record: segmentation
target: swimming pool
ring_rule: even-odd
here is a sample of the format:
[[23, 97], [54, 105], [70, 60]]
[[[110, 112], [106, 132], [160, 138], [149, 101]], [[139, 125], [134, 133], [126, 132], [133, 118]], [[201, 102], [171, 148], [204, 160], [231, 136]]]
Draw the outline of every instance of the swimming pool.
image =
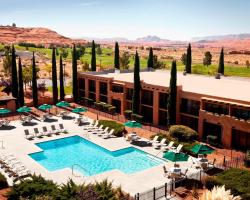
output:
[[86, 176], [90, 176], [102, 173], [108, 171], [116, 169], [121, 171], [127, 174], [131, 174], [162, 164], [164, 161], [133, 147], [131, 147], [112, 152], [93, 143], [79, 136], [74, 136], [46, 142], [37, 143], [36, 145], [42, 149], [43, 151], [31, 154], [29, 156], [49, 171], [53, 171], [58, 170], [65, 168], [70, 168], [77, 163], [80, 167], [76, 165], [76, 170]]

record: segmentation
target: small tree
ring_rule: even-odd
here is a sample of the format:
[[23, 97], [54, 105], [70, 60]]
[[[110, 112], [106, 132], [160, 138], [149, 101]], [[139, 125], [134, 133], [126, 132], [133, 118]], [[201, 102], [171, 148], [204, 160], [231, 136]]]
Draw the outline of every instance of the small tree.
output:
[[203, 65], [207, 66], [207, 68], [210, 64], [211, 66], [212, 60], [212, 56], [210, 52], [211, 51], [206, 51], [208, 52], [205, 52], [203, 60]]
[[250, 63], [248, 59], [246, 62], [246, 65], [248, 69], [250, 67]]
[[129, 69], [130, 57], [129, 53], [128, 52], [124, 52], [120, 58], [120, 63], [122, 68], [125, 69]]
[[57, 49], [53, 48], [52, 53], [52, 81], [53, 97], [53, 102], [55, 105], [58, 101], [58, 93], [57, 78], [57, 73], [56, 58], [56, 50]]
[[154, 64], [153, 68], [156, 69], [160, 69], [165, 68], [165, 64], [161, 61], [158, 60], [158, 56], [156, 55], [154, 55], [153, 58], [153, 66]]
[[152, 47], [150, 47], [148, 60], [147, 63], [147, 67], [150, 68], [154, 68], [154, 56]]
[[102, 55], [102, 50], [100, 46], [97, 48], [96, 54], [97, 53], [99, 56]]
[[60, 48], [60, 54], [62, 57], [62, 58], [66, 59], [68, 56], [68, 50], [65, 48]]
[[132, 110], [134, 114], [139, 114], [140, 108], [140, 92], [141, 88], [140, 77], [140, 62], [138, 53], [137, 50], [135, 55], [134, 72], [134, 87], [132, 101]]
[[223, 76], [224, 74], [224, 50], [222, 47], [221, 51], [219, 61], [218, 73], [222, 74]]
[[74, 102], [77, 102], [78, 100], [78, 84], [77, 80], [78, 82], [77, 77], [77, 62], [76, 53], [76, 49], [75, 45], [73, 45], [72, 56], [72, 90]]
[[115, 44], [115, 53], [114, 62], [114, 66], [116, 69], [120, 69], [120, 65], [119, 60], [120, 59], [119, 52], [119, 45], [117, 41]]
[[185, 65], [186, 65], [187, 58], [187, 54], [185, 52], [183, 55], [182, 53], [181, 60], [182, 64]]
[[21, 58], [19, 56], [18, 71], [18, 79], [19, 83], [18, 86], [19, 84], [19, 89], [18, 94], [19, 92], [19, 97], [18, 101], [19, 99], [19, 104], [20, 106], [24, 106], [24, 96], [23, 83], [22, 66], [21, 62]]
[[11, 72], [12, 63], [11, 50], [9, 46], [5, 46], [7, 47], [4, 47], [5, 56], [3, 60], [3, 69], [7, 76], [9, 76]]
[[176, 105], [177, 87], [177, 76], [176, 61], [173, 61], [172, 63], [171, 74], [169, 90], [169, 95], [167, 104], [168, 114], [168, 126], [175, 125], [176, 123]]
[[34, 107], [38, 107], [38, 98], [37, 83], [37, 75], [36, 68], [35, 59], [35, 55], [33, 51], [32, 67], [32, 89], [33, 101], [33, 105]]
[[187, 49], [187, 53], [186, 66], [185, 68], [186, 72], [191, 74], [192, 60], [192, 55], [191, 44], [189, 44]]
[[16, 103], [18, 106], [18, 82], [17, 73], [16, 58], [15, 49], [13, 44], [12, 49], [12, 63], [11, 67], [12, 65], [11, 71], [12, 89], [12, 96], [16, 98], [17, 99]]
[[96, 46], [94, 40], [92, 42], [92, 50], [91, 65], [91, 71], [96, 71], [96, 49], [95, 51]]
[[60, 101], [64, 101], [65, 96], [64, 85], [64, 78], [63, 67], [62, 54], [60, 57], [60, 71], [59, 75], [60, 83]]
[[23, 80], [25, 88], [26, 91], [26, 89], [27, 84], [28, 84], [32, 82], [32, 66], [28, 66], [30, 67], [23, 67], [22, 73], [23, 75]]

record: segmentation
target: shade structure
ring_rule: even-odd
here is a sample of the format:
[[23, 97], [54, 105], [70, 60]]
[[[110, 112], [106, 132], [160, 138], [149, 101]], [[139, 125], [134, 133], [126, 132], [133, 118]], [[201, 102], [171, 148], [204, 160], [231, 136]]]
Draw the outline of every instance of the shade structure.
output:
[[31, 112], [31, 108], [26, 106], [24, 106], [19, 108], [18, 107], [17, 112], [22, 113], [26, 113]]
[[52, 106], [48, 104], [44, 104], [40, 106], [39, 105], [39, 109], [43, 110], [47, 110], [52, 108]]
[[196, 144], [191, 150], [193, 153], [198, 154], [210, 154], [214, 152], [215, 150], [212, 148], [206, 145], [202, 144]]
[[59, 102], [56, 104], [56, 106], [61, 107], [69, 107], [71, 105], [67, 102], [63, 101]]
[[4, 108], [0, 108], [0, 114], [7, 114], [11, 112], [9, 109]]
[[139, 123], [135, 121], [129, 121], [125, 123], [124, 122], [124, 126], [132, 128], [142, 128], [142, 124]]
[[163, 156], [163, 158], [164, 158], [173, 162], [187, 161], [189, 157], [187, 154], [181, 153], [176, 153], [172, 151], [170, 151], [166, 152]]
[[73, 108], [72, 112], [75, 113], [87, 112], [87, 109], [82, 107], [78, 107], [74, 109]]

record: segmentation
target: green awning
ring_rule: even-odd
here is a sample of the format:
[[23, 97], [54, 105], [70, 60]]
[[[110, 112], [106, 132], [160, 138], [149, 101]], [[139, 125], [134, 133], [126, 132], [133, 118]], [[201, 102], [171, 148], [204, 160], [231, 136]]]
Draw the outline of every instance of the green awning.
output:
[[31, 108], [26, 106], [24, 106], [19, 108], [18, 107], [17, 112], [22, 113], [26, 113], [31, 112]]
[[142, 128], [142, 124], [139, 123], [135, 121], [129, 121], [125, 123], [124, 122], [124, 126], [132, 128]]
[[191, 150], [193, 153], [198, 154], [210, 154], [214, 152], [215, 150], [212, 148], [206, 145], [200, 144], [196, 144]]
[[12, 112], [8, 109], [4, 108], [0, 108], [0, 114], [6, 114]]
[[187, 154], [181, 153], [176, 153], [172, 151], [170, 151], [166, 152], [163, 156], [163, 158], [164, 158], [173, 162], [187, 161], [189, 157]]
[[63, 101], [59, 102], [56, 104], [56, 106], [61, 107], [69, 107], [71, 105], [67, 102]]
[[47, 110], [52, 108], [52, 105], [46, 104], [44, 104], [40, 106], [39, 105], [39, 109], [43, 110]]
[[73, 108], [72, 112], [75, 113], [87, 112], [87, 109], [82, 107], [78, 107], [74, 109]]

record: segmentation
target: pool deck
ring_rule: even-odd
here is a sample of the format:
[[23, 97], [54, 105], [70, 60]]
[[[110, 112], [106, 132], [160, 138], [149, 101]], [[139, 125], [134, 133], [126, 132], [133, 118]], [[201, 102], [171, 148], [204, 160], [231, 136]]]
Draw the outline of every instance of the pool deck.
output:
[[[124, 191], [134, 195], [139, 192], [139, 193], [144, 192], [158, 186], [161, 186], [170, 180], [165, 177], [162, 168], [165, 163], [166, 168], [174, 167], [174, 162], [166, 162], [158, 166], [150, 168], [149, 169], [132, 174], [125, 174], [118, 170], [113, 170], [89, 177], [85, 177], [80, 174], [72, 173], [72, 169], [68, 168], [56, 171], [50, 172], [43, 167], [29, 156], [28, 154], [40, 151], [42, 150], [34, 144], [37, 143], [71, 136], [78, 135], [90, 141], [111, 151], [117, 150], [133, 146], [128, 142], [123, 137], [119, 138], [114, 138], [104, 139], [93, 134], [88, 134], [83, 130], [83, 126], [78, 126], [72, 122], [74, 120], [65, 120], [55, 117], [53, 118], [59, 121], [49, 123], [32, 120], [38, 124], [31, 126], [24, 126], [19, 123], [19, 121], [14, 121], [10, 124], [16, 127], [11, 130], [0, 130], [0, 141], [3, 141], [3, 149], [0, 145], [0, 153], [5, 153], [12, 154], [21, 161], [31, 172], [52, 180], [59, 184], [66, 183], [70, 178], [77, 183], [92, 183], [96, 181], [100, 181], [107, 179], [112, 182], [115, 186], [121, 186]], [[33, 132], [33, 128], [37, 127], [40, 131], [42, 126], [49, 126], [53, 124], [57, 124], [59, 123], [63, 123], [65, 128], [70, 132], [66, 134], [55, 135], [51, 137], [46, 137], [29, 141], [24, 136], [24, 129], [29, 129], [31, 134]], [[162, 158], [163, 153], [158, 150], [156, 150], [152, 147], [142, 147], [134, 146], [135, 147], [155, 156]], [[191, 168], [192, 162], [180, 162], [182, 168], [189, 168], [188, 174], [197, 173], [197, 169]]]

